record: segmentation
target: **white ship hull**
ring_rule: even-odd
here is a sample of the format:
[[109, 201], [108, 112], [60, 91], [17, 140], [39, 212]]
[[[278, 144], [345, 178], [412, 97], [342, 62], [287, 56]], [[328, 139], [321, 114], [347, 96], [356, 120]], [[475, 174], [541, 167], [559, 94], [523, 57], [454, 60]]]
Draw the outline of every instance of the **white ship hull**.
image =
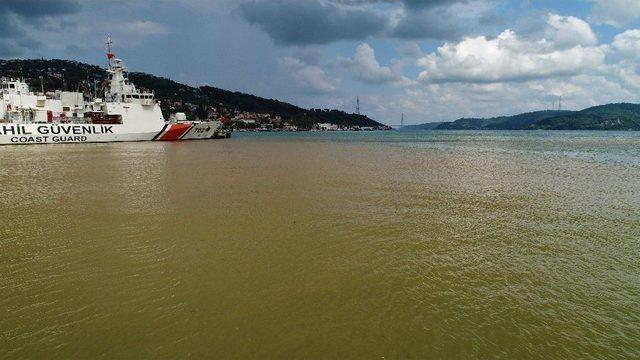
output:
[[167, 141], [212, 139], [221, 123], [217, 121], [187, 121], [185, 113], [177, 113], [172, 121], [166, 123], [161, 110], [160, 102], [156, 101], [154, 93], [139, 89], [129, 81], [124, 63], [111, 52], [111, 39], [107, 42], [109, 66], [107, 70], [109, 77], [104, 93], [105, 99], [95, 97], [86, 102], [84, 93], [61, 91], [38, 94], [31, 92], [28, 85], [24, 80], [2, 78], [0, 82], [0, 145], [125, 142], [142, 141]]
[[118, 142], [155, 141], [169, 141], [211, 139], [219, 126], [218, 122], [192, 122], [187, 123], [176, 123], [159, 126], [145, 127], [121, 125], [85, 124], [22, 124], [0, 123], [0, 145], [56, 144], [71, 143], [95, 143]]

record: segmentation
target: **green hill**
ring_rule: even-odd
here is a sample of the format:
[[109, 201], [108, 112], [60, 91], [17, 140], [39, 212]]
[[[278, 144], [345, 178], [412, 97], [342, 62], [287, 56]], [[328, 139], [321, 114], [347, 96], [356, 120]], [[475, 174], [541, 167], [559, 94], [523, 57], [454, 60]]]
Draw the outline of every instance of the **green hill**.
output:
[[[189, 118], [205, 118], [211, 109], [269, 114], [273, 116], [280, 116], [283, 120], [303, 128], [309, 128], [315, 123], [329, 123], [348, 126], [368, 126], [375, 127], [383, 125], [363, 115], [351, 114], [342, 111], [323, 109], [306, 109], [273, 99], [267, 99], [252, 95], [215, 88], [210, 86], [194, 87], [178, 83], [169, 79], [144, 73], [135, 72], [130, 74], [131, 81], [140, 87], [153, 90], [159, 100], [165, 117], [174, 112], [185, 112]], [[100, 67], [74, 61], [38, 59], [34, 60], [0, 60], [0, 76], [24, 78], [34, 90], [44, 88], [45, 92], [63, 89], [84, 92], [88, 95], [94, 92], [96, 85], [100, 88], [107, 76], [105, 70]]]
[[537, 129], [554, 130], [640, 130], [640, 104], [621, 103], [598, 106], [579, 111], [543, 111], [527, 113], [511, 116], [507, 116], [484, 119], [474, 118], [469, 119], [465, 118], [452, 122], [440, 124], [436, 129], [441, 130], [533, 130]]
[[563, 115], [542, 120], [536, 126], [541, 129], [560, 130], [640, 130], [640, 104], [621, 103], [593, 107], [577, 112], [573, 112]]
[[433, 122], [431, 123], [427, 123], [416, 125], [408, 125], [401, 128], [398, 130], [404, 131], [425, 130], [431, 130], [435, 129], [442, 124], [444, 123], [442, 122]]

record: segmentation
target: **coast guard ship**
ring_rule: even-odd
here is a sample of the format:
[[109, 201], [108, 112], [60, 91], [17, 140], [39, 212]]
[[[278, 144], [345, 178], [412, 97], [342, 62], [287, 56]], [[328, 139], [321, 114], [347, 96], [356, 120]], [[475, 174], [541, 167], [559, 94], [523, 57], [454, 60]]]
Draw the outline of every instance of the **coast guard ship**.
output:
[[109, 82], [103, 97], [86, 102], [82, 93], [61, 91], [46, 95], [33, 93], [25, 82], [19, 79], [1, 79], [0, 116], [0, 145], [11, 144], [43, 144], [142, 141], [174, 141], [212, 138], [221, 123], [217, 121], [187, 121], [183, 114], [165, 122], [158, 102], [152, 92], [141, 91], [129, 81], [124, 63], [111, 52], [111, 39], [107, 40], [107, 50]]

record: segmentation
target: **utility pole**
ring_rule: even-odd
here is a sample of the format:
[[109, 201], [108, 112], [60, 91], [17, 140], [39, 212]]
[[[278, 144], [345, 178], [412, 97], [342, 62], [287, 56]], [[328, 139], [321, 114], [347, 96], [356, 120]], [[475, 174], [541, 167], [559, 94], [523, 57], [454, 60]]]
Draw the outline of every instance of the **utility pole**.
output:
[[558, 110], [561, 111], [562, 111], [562, 99], [563, 101], [562, 95], [560, 95], [559, 102]]
[[401, 116], [401, 123], [400, 128], [402, 129], [404, 126], [404, 113], [402, 113]]

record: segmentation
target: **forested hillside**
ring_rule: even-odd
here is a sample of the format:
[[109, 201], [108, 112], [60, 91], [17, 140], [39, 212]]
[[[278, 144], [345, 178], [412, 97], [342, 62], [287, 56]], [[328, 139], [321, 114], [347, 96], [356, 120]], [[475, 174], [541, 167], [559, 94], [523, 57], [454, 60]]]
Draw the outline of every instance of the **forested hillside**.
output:
[[621, 103], [598, 106], [579, 111], [545, 111], [526, 113], [513, 116], [498, 117], [485, 119], [475, 118], [464, 118], [452, 122], [439, 124], [436, 129], [443, 130], [533, 130], [537, 129], [550, 130], [640, 130], [640, 104]]
[[[363, 115], [349, 114], [343, 111], [322, 109], [304, 109], [294, 105], [272, 99], [267, 99], [247, 94], [220, 89], [208, 86], [194, 87], [178, 83], [169, 79], [143, 73], [130, 73], [130, 80], [138, 86], [154, 91], [161, 104], [165, 117], [176, 111], [185, 112], [191, 118], [205, 118], [213, 114], [232, 114], [240, 112], [268, 114], [274, 117], [281, 117], [282, 120], [303, 128], [309, 128], [315, 123], [329, 123], [347, 126], [381, 126], [381, 124]], [[0, 76], [24, 78], [34, 91], [45, 91], [64, 90], [85, 92], [89, 96], [97, 90], [98, 95], [108, 74], [101, 67], [68, 60], [37, 60], [0, 60]]]

